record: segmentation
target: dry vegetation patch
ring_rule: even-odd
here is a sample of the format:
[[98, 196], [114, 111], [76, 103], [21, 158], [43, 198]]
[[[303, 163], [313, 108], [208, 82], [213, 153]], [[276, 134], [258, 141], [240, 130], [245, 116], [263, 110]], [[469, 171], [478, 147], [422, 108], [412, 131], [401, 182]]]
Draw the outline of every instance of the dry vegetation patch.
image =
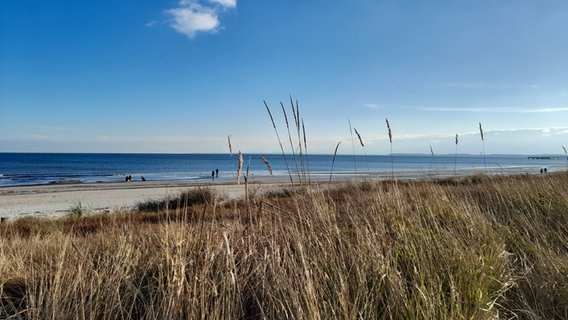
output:
[[202, 189], [196, 197], [184, 196], [174, 200], [166, 199], [151, 209], [144, 205], [139, 212], [66, 218], [54, 220], [26, 219], [0, 225], [0, 318], [29, 319], [192, 319], [196, 318], [291, 319], [413, 319], [567, 318], [568, 303], [568, 174], [560, 173], [543, 176], [484, 177], [438, 181], [396, 181], [355, 183], [325, 187], [310, 186], [228, 202]]

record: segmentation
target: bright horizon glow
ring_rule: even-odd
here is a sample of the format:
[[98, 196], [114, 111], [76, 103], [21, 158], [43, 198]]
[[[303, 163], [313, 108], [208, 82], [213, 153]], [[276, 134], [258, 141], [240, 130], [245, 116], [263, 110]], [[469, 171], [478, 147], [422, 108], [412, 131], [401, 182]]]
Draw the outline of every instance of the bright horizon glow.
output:
[[[179, 0], [164, 2], [141, 0], [81, 2], [67, 0], [55, 1], [7, 0], [0, 5], [0, 152], [141, 153], [228, 153], [227, 136], [231, 136], [233, 152], [279, 154], [280, 148], [263, 100], [270, 106], [287, 153], [291, 152], [279, 101], [289, 110], [290, 96], [298, 101], [306, 129], [309, 154], [331, 154], [340, 140], [339, 154], [390, 154], [390, 148], [385, 121], [388, 117], [393, 133], [392, 152], [424, 154], [455, 154], [455, 134], [459, 135], [458, 153], [467, 154], [517, 154], [564, 154], [562, 147], [568, 145], [568, 43], [561, 40], [568, 27], [568, 3], [556, 1], [509, 0], [497, 1], [409, 1], [384, 0], [294, 1]], [[365, 141], [365, 150], [349, 132], [349, 121]], [[483, 125], [485, 141], [480, 141], [479, 123]]]

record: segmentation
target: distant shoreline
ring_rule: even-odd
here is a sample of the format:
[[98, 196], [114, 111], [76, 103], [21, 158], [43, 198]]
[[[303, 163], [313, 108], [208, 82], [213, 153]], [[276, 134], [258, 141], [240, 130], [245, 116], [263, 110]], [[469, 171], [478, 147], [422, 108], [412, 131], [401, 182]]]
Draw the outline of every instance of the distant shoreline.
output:
[[[298, 178], [298, 175], [316, 181], [328, 181], [331, 175], [332, 180], [336, 178], [351, 180], [362, 179], [376, 179], [380, 180], [396, 178], [401, 179], [417, 179], [461, 177], [479, 174], [495, 175], [540, 174], [540, 169], [545, 167], [536, 165], [534, 166], [517, 166], [513, 167], [487, 166], [487, 168], [471, 167], [473, 168], [450, 168], [442, 169], [438, 168], [382, 170], [378, 171], [369, 170], [349, 171], [322, 171], [306, 173], [291, 172], [290, 174], [295, 182]], [[148, 185], [154, 183], [193, 186], [234, 184], [237, 177], [226, 177], [212, 179], [204, 176], [204, 177], [192, 179], [148, 179], [144, 181], [138, 179], [127, 183], [139, 183]], [[30, 187], [52, 185], [92, 185], [113, 184], [122, 185], [126, 183], [124, 180], [104, 181], [82, 181], [78, 179], [63, 179], [40, 183], [19, 184], [7, 185], [0, 185], [0, 189], [18, 187]], [[261, 182], [274, 181], [290, 182], [289, 175], [281, 173], [276, 175], [262, 174], [251, 174], [251, 182], [257, 181]], [[568, 170], [568, 166], [564, 164], [546, 166], [549, 173]]]
[[[0, 153], [0, 187], [29, 185], [124, 182], [126, 177], [132, 177], [132, 181], [140, 181], [144, 179], [148, 181], [177, 181], [182, 183], [195, 184], [210, 183], [213, 173], [215, 182], [229, 183], [237, 178], [237, 157], [226, 154], [176, 155], [151, 154], [145, 155], [129, 154], [32, 154]], [[443, 177], [466, 174], [475, 174], [487, 170], [488, 174], [536, 173], [543, 167], [547, 167], [552, 171], [568, 167], [568, 161], [545, 159], [530, 160], [527, 156], [470, 156], [414, 155], [402, 156], [340, 155], [335, 159], [330, 155], [309, 155], [298, 162], [289, 155], [285, 158], [281, 155], [265, 155], [266, 164], [256, 154], [244, 154], [245, 161], [242, 174], [248, 170], [251, 180], [277, 178], [288, 179], [288, 173], [297, 176], [296, 170], [311, 174], [312, 179], [328, 180], [331, 169], [334, 176], [346, 178], [360, 178], [383, 179], [392, 178], [392, 171], [398, 177], [412, 179], [430, 177]], [[476, 169], [479, 171], [472, 173], [467, 171]]]

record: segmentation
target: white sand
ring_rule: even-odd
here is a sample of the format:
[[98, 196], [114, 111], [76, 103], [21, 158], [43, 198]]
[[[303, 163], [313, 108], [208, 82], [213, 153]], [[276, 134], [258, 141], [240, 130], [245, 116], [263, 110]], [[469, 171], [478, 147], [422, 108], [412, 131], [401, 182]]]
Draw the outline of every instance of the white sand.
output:
[[[170, 196], [175, 196], [184, 190], [206, 186], [216, 190], [219, 194], [231, 199], [236, 199], [244, 196], [245, 190], [244, 185], [237, 185], [233, 182], [202, 184], [201, 185], [167, 181], [145, 181], [147, 182], [87, 183], [59, 184], [8, 187], [0, 187], [0, 216], [11, 220], [31, 216], [55, 217], [70, 213], [73, 208], [80, 206], [87, 213], [110, 213], [123, 210], [129, 210], [134, 209], [137, 203], [149, 200], [158, 200]], [[278, 188], [282, 188], [282, 182], [276, 181], [262, 183], [258, 182], [249, 186], [249, 192], [264, 192]]]
[[[57, 184], [10, 187], [0, 187], [0, 217], [7, 218], [11, 220], [31, 216], [55, 217], [70, 213], [73, 208], [80, 206], [87, 213], [108, 213], [135, 208], [137, 203], [149, 200], [159, 200], [169, 196], [175, 196], [184, 190], [206, 186], [215, 190], [221, 195], [231, 199], [243, 198], [245, 191], [244, 184], [236, 185], [234, 181], [216, 181], [200, 184], [172, 181], [144, 181], [146, 182], [81, 183]], [[264, 177], [252, 179], [248, 189], [250, 193], [263, 193], [268, 191], [281, 189], [290, 186], [288, 177]], [[394, 176], [398, 179], [435, 178], [454, 176], [455, 170], [440, 170], [438, 171], [395, 171]], [[368, 179], [375, 180], [389, 179], [393, 173], [389, 172], [375, 173], [333, 173], [333, 181], [364, 180]], [[538, 173], [538, 168], [509, 168], [497, 170], [467, 169], [458, 170], [458, 175], [465, 176], [482, 173], [491, 174], [515, 174]], [[327, 182], [330, 177], [326, 174], [312, 176], [311, 181]]]

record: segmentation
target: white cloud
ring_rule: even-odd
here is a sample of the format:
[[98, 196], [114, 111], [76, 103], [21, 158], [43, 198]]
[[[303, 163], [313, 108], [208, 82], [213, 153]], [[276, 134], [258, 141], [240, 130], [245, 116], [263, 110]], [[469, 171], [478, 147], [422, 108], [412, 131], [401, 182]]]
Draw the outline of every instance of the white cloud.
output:
[[543, 107], [527, 108], [505, 107], [490, 108], [468, 107], [422, 107], [417, 109], [426, 111], [443, 112], [459, 112], [482, 113], [547, 113], [564, 112], [568, 112], [568, 107]]
[[172, 15], [174, 19], [170, 26], [180, 33], [184, 34], [192, 39], [197, 32], [215, 32], [220, 24], [216, 14], [212, 11], [193, 8], [178, 8], [169, 10], [167, 12]]
[[560, 112], [564, 112], [568, 111], [568, 107], [552, 107], [550, 108], [540, 108], [530, 109], [526, 109], [521, 112], [525, 113], [545, 113]]
[[236, 0], [209, 0], [210, 5], [205, 5], [201, 4], [196, 0], [180, 0], [177, 8], [172, 9], [165, 11], [173, 18], [169, 26], [178, 32], [192, 38], [199, 32], [206, 32], [213, 33], [218, 31], [220, 27], [220, 23], [218, 15], [220, 8], [236, 8]]
[[209, 0], [209, 2], [213, 3], [218, 4], [226, 8], [236, 8], [237, 2], [236, 0]]

